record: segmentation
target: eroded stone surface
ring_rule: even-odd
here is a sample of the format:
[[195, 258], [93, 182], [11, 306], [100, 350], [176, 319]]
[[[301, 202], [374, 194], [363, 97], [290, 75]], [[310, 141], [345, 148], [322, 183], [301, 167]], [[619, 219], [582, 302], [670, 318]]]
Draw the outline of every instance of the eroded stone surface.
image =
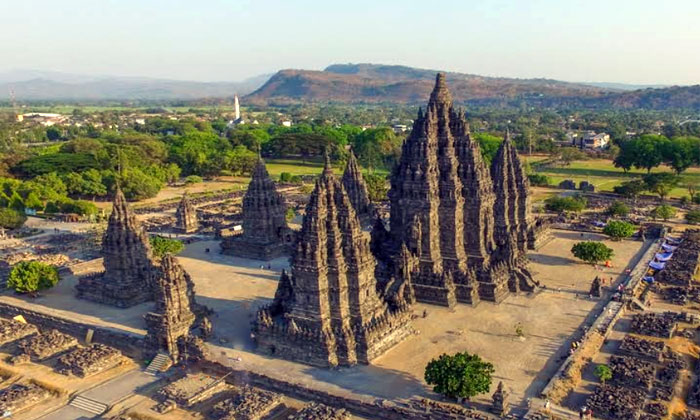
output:
[[344, 409], [331, 407], [323, 404], [312, 402], [306, 406], [300, 411], [289, 417], [289, 420], [350, 420], [350, 414]]
[[233, 397], [221, 401], [214, 406], [212, 413], [211, 418], [225, 420], [257, 420], [265, 416], [282, 402], [283, 396], [275, 393], [254, 388], [245, 385], [243, 388], [239, 389]]
[[72, 375], [80, 377], [87, 377], [98, 373], [115, 366], [122, 361], [122, 355], [120, 351], [114, 348], [100, 344], [94, 344], [88, 347], [77, 348], [59, 357], [56, 367], [56, 371], [65, 375]]
[[20, 352], [28, 355], [33, 359], [41, 361], [78, 345], [78, 340], [75, 338], [62, 333], [56, 330], [51, 330], [38, 334], [34, 335], [28, 338], [23, 339], [18, 345]]
[[50, 396], [50, 393], [45, 389], [35, 384], [30, 383], [26, 384], [13, 384], [1, 390], [0, 391], [0, 412], [7, 412], [16, 413], [22, 410], [30, 407], [42, 401]]
[[10, 320], [0, 319], [0, 346], [39, 332], [35, 325], [23, 323], [15, 320]]

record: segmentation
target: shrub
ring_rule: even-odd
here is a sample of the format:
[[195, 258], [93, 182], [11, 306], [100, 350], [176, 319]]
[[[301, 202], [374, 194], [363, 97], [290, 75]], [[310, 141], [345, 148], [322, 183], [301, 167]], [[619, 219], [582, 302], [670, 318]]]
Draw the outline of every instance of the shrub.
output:
[[607, 212], [610, 216], [624, 217], [628, 215], [630, 210], [628, 206], [624, 203], [620, 201], [615, 201], [608, 207]]
[[369, 197], [372, 202], [379, 202], [383, 201], [387, 199], [388, 188], [386, 180], [386, 177], [381, 176], [374, 174], [366, 174], [364, 178], [366, 182]]
[[579, 212], [586, 208], [587, 202], [585, 198], [581, 197], [568, 197], [554, 196], [556, 197], [551, 197], [545, 200], [545, 208], [550, 211], [557, 212], [563, 212], [568, 211]]
[[658, 218], [666, 221], [671, 218], [674, 217], [676, 213], [676, 209], [668, 205], [663, 204], [659, 206], [652, 210], [652, 215], [655, 219]]
[[7, 283], [7, 287], [12, 289], [19, 293], [33, 293], [37, 291], [50, 288], [57, 284], [59, 280], [58, 272], [55, 267], [47, 264], [36, 261], [22, 261], [13, 267], [9, 275]]
[[696, 224], [700, 223], [700, 210], [691, 210], [686, 213], [685, 218], [686, 222], [692, 224]]
[[596, 367], [594, 373], [594, 374], [603, 384], [608, 380], [612, 378], [612, 371], [607, 365], [601, 364], [597, 366]]
[[571, 250], [572, 254], [583, 261], [593, 264], [610, 259], [614, 256], [614, 251], [601, 242], [585, 241], [584, 242], [580, 242], [574, 245]]
[[285, 216], [285, 218], [287, 222], [291, 222], [294, 219], [295, 215], [294, 209], [290, 207], [291, 208], [287, 208]]
[[638, 229], [632, 224], [624, 221], [613, 220], [608, 222], [603, 231], [606, 235], [610, 236], [613, 240], [619, 240], [633, 235]]
[[16, 229], [22, 226], [25, 222], [27, 218], [25, 214], [14, 209], [8, 208], [0, 208], [0, 226], [6, 229]]
[[529, 174], [528, 177], [530, 184], [534, 186], [546, 186], [550, 185], [550, 179], [546, 175], [540, 174]]
[[188, 184], [194, 184], [203, 182], [203, 178], [201, 176], [195, 175], [190, 175], [185, 178], [185, 183]]

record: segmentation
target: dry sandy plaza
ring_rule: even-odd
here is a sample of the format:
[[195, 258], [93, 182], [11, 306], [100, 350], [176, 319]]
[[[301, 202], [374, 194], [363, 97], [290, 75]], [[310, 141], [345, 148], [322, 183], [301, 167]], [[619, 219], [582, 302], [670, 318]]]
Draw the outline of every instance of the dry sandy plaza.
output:
[[[421, 304], [414, 306], [414, 335], [374, 361], [372, 365], [328, 370], [257, 354], [250, 336], [250, 322], [257, 308], [272, 301], [281, 270], [289, 267], [287, 258], [280, 258], [267, 263], [228, 256], [206, 251], [219, 248], [215, 240], [191, 243], [178, 258], [195, 282], [198, 302], [213, 308], [214, 337], [207, 343], [216, 359], [233, 368], [257, 372], [334, 394], [362, 399], [406, 399], [420, 395], [438, 398], [423, 379], [424, 368], [429, 361], [443, 353], [465, 351], [477, 354], [494, 365], [496, 371], [491, 393], [500, 380], [511, 390], [511, 403], [517, 407], [525, 407], [529, 398], [537, 397], [563, 360], [577, 334], [597, 316], [605, 302], [588, 296], [593, 277], [600, 276], [616, 282], [640, 257], [644, 247], [640, 241], [611, 242], [600, 235], [565, 231], [553, 231], [554, 239], [539, 250], [530, 253], [530, 270], [543, 287], [534, 293], [511, 296], [499, 305], [483, 301], [476, 307], [458, 305], [453, 309]], [[72, 289], [77, 279], [69, 276], [57, 287], [32, 300], [8, 293], [0, 296], [0, 301], [18, 306], [29, 305], [33, 309], [79, 321], [128, 331], [133, 334], [146, 335], [143, 316], [151, 307], [148, 303], [124, 310], [75, 299]], [[570, 250], [573, 244], [583, 239], [602, 240], [615, 251], [612, 268], [601, 270], [573, 259]], [[490, 393], [478, 397], [473, 403], [487, 405], [490, 401]], [[516, 335], [516, 325], [522, 326], [524, 337]]]

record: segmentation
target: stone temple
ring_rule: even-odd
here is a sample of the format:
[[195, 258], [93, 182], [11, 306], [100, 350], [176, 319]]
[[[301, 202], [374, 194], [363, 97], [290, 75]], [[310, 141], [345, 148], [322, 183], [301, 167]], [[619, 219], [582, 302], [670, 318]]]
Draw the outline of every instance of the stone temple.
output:
[[124, 308], [153, 299], [152, 284], [153, 268], [154, 264], [148, 237], [131, 210], [121, 190], [117, 189], [114, 200], [112, 212], [109, 218], [108, 225], [103, 237], [101, 254], [104, 258], [104, 272], [99, 273], [80, 278], [76, 286], [77, 297], [88, 300]]
[[259, 350], [264, 353], [322, 367], [347, 366], [359, 363], [367, 364], [413, 332], [410, 325], [411, 313], [408, 303], [401, 299], [391, 306], [377, 291], [377, 282], [374, 274], [376, 261], [371, 253], [368, 234], [361, 230], [360, 223], [345, 189], [333, 174], [327, 158], [325, 169], [317, 181], [309, 200], [298, 241], [292, 257], [291, 274], [282, 273], [273, 303], [259, 311], [253, 323], [253, 334]]
[[[389, 250], [378, 256], [382, 264], [383, 282], [387, 284], [389, 275], [407, 270], [398, 267], [398, 260], [409, 261], [407, 257], [400, 258], [403, 246], [418, 259], [409, 277], [417, 301], [453, 307], [456, 301], [474, 305], [481, 300], [500, 302], [512, 291], [531, 290], [534, 285], [525, 267], [525, 254], [522, 250], [523, 240], [527, 241], [527, 231], [523, 231], [529, 222], [529, 200], [521, 164], [510, 141], [500, 148], [493, 171], [483, 159], [478, 142], [472, 139], [464, 114], [454, 108], [443, 74], [438, 74], [426, 111], [419, 110], [411, 135], [403, 144], [401, 159], [392, 172], [389, 196], [391, 204], [390, 229], [373, 233], [373, 250]], [[509, 204], [507, 212], [498, 206]]]
[[193, 206], [185, 193], [183, 196], [181, 201], [176, 210], [175, 217], [176, 219], [174, 229], [181, 233], [189, 233], [196, 232], [199, 226], [195, 207]]
[[263, 160], [259, 159], [253, 171], [252, 178], [242, 202], [243, 222], [243, 230], [242, 234], [224, 238], [221, 244], [222, 253], [247, 258], [262, 260], [270, 260], [288, 254], [289, 250], [289, 244], [292, 240], [292, 231], [287, 227], [286, 216], [287, 207], [284, 198], [276, 189], [275, 184], [268, 173]]
[[177, 362], [179, 353], [178, 348], [178, 339], [188, 336], [195, 323], [196, 316], [195, 314], [194, 287], [191, 279], [172, 255], [168, 254], [163, 257], [154, 277], [154, 289], [155, 309], [145, 315], [145, 319], [147, 327], [147, 334], [146, 339], [148, 347], [154, 352], [163, 351], [170, 355]]
[[375, 210], [370, 200], [368, 190], [356, 158], [352, 150], [350, 150], [346, 166], [341, 181], [357, 215], [360, 219], [363, 225], [372, 221], [375, 215]]

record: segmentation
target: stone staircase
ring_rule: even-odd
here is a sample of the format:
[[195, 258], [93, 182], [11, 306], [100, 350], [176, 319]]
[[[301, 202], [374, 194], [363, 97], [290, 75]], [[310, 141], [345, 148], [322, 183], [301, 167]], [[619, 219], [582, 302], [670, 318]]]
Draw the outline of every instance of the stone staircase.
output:
[[71, 406], [98, 416], [102, 414], [107, 411], [108, 407], [107, 405], [91, 399], [79, 395], [73, 398], [69, 404]]
[[148, 366], [145, 370], [146, 373], [153, 375], [155, 375], [163, 371], [163, 368], [170, 363], [170, 359], [168, 355], [164, 353], [160, 352], [154, 357]]

